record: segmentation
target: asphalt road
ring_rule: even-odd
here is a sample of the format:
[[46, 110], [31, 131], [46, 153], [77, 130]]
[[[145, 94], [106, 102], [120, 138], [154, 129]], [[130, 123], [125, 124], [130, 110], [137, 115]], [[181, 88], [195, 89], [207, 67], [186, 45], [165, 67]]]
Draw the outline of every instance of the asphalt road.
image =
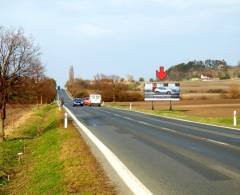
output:
[[205, 125], [152, 116], [144, 114], [104, 107], [72, 107], [72, 101], [63, 91], [64, 100], [64, 104], [74, 113], [76, 117], [94, 133], [111, 151], [115, 153], [118, 157], [143, 184], [155, 194], [195, 194], [209, 194], [213, 195], [228, 194], [240, 194], [240, 131], [236, 130]]

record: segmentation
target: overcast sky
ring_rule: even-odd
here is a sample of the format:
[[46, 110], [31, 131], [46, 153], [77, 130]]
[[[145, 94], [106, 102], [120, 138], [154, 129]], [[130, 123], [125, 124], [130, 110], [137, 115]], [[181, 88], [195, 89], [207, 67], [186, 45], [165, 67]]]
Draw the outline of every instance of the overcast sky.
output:
[[117, 74], [124, 77], [128, 74], [133, 75], [136, 79], [142, 76], [146, 78], [155, 77], [155, 71], [161, 64], [166, 68], [172, 65], [190, 60], [221, 59], [225, 59], [229, 64], [236, 65], [240, 58], [240, 0], [118, 0], [6, 0], [0, 0], [0, 25], [7, 27], [22, 27], [27, 35], [31, 35], [41, 47], [43, 61], [46, 66], [46, 71], [49, 76], [55, 78], [62, 86], [67, 79], [69, 66], [74, 65], [75, 75], [87, 79], [91, 79], [96, 73], [113, 74]]

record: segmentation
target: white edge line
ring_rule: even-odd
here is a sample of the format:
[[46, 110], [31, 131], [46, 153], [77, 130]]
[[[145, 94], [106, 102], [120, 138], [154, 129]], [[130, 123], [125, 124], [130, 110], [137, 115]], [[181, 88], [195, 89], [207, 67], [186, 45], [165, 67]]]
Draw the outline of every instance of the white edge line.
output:
[[240, 129], [238, 128], [231, 127], [225, 126], [217, 125], [206, 123], [205, 123], [194, 121], [183, 119], [171, 117], [160, 115], [153, 114], [145, 112], [134, 110], [130, 110], [122, 108], [118, 108], [109, 106], [105, 106], [108, 107], [115, 109], [126, 111], [128, 111], [140, 113], [153, 116], [165, 118], [172, 119], [180, 121], [188, 122], [191, 123], [200, 124], [216, 127], [225, 128], [233, 130], [237, 130], [240, 131]]
[[[226, 146], [230, 146], [230, 144], [218, 141], [211, 139], [206, 138], [202, 137], [204, 138], [196, 138], [204, 141], [211, 142], [217, 144], [225, 145]], [[134, 121], [141, 124], [147, 125], [148, 126], [152, 124], [146, 122], [140, 121], [138, 121], [134, 119], [127, 117], [118, 116], [121, 118], [123, 118], [129, 120]], [[166, 131], [177, 133], [177, 131], [175, 130], [163, 127], [159, 127], [162, 129]], [[111, 114], [114, 114], [111, 112], [105, 111], [101, 111], [103, 112]], [[196, 137], [195, 135], [194, 137]]]
[[89, 138], [97, 147], [102, 153], [124, 182], [130, 189], [134, 194], [139, 195], [152, 195], [152, 192], [145, 186], [139, 180], [120, 160], [114, 153], [97, 138], [89, 129], [82, 124], [66, 106], [63, 106], [64, 108], [69, 114], [74, 121]]
[[66, 93], [69, 97], [69, 98], [73, 100], [73, 97], [70, 93], [66, 87], [65, 89], [64, 89]]

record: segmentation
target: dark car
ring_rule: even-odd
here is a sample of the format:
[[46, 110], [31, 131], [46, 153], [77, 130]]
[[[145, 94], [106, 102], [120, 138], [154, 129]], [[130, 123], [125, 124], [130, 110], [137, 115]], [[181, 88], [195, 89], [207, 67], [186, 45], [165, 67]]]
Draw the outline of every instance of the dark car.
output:
[[84, 104], [84, 103], [83, 99], [79, 98], [77, 98], [73, 100], [73, 107], [78, 106], [83, 106]]

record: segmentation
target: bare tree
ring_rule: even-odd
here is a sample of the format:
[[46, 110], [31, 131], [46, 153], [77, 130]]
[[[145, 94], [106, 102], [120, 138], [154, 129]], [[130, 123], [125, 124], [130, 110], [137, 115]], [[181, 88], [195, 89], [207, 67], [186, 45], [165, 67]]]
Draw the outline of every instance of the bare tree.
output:
[[69, 71], [69, 82], [72, 83], [74, 82], [74, 70], [72, 65], [71, 64]]
[[237, 66], [240, 67], [240, 61], [238, 61]]
[[112, 92], [113, 102], [117, 101], [116, 100], [116, 96], [119, 91], [120, 85], [119, 85], [121, 81], [120, 82], [120, 77], [116, 75], [112, 75], [110, 76], [109, 77], [110, 82], [111, 80], [112, 86], [112, 90], [113, 94]]
[[154, 82], [154, 80], [155, 79], [151, 78], [150, 77], [149, 82]]
[[95, 81], [95, 88], [101, 92], [104, 98], [106, 93], [107, 97], [107, 100], [115, 102], [118, 98], [119, 96], [122, 91], [126, 91], [128, 87], [127, 86], [122, 80], [121, 82], [121, 77], [120, 77], [117, 75], [112, 75], [108, 76], [103, 74], [98, 74], [94, 77]]
[[40, 68], [39, 51], [39, 47], [34, 45], [33, 41], [25, 36], [23, 30], [6, 29], [0, 26], [0, 116], [0, 141], [5, 140], [4, 122], [6, 118], [6, 107], [9, 97], [10, 91], [16, 87], [16, 85], [20, 84], [21, 79], [25, 77], [31, 77], [38, 72], [36, 67]]
[[127, 79], [129, 82], [133, 82], [134, 81], [134, 77], [131, 75], [127, 75]]

